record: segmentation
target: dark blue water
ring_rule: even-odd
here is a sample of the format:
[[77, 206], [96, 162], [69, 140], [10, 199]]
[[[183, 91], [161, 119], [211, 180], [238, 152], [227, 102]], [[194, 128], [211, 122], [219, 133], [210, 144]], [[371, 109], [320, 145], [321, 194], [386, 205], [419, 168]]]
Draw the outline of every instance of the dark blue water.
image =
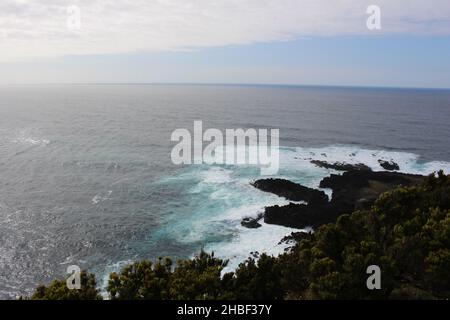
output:
[[189, 257], [203, 247], [231, 260], [230, 269], [256, 249], [274, 254], [284, 249], [276, 243], [291, 229], [266, 225], [254, 231], [240, 227], [241, 217], [257, 215], [266, 205], [286, 203], [283, 199], [254, 190], [248, 183], [259, 176], [258, 168], [206, 165], [178, 167], [171, 164], [170, 151], [174, 144], [170, 140], [171, 132], [178, 128], [193, 129], [193, 120], [203, 120], [204, 128], [279, 128], [282, 147], [280, 176], [314, 187], [331, 171], [314, 167], [305, 159], [316, 158], [331, 161], [364, 162], [379, 171], [378, 159], [395, 159], [404, 172], [428, 173], [441, 168], [450, 170], [450, 91], [427, 90], [341, 88], [262, 86], [139, 85], [50, 85], [46, 86], [0, 86], [0, 299], [27, 293], [39, 283], [63, 276], [68, 265], [75, 264], [96, 273], [100, 283], [106, 274], [131, 260], [169, 255], [173, 257]]

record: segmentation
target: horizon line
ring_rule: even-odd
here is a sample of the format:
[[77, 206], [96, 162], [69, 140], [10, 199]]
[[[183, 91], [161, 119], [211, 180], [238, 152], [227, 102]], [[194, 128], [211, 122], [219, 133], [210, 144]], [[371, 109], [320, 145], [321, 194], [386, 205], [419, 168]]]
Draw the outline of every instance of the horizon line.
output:
[[300, 84], [278, 83], [231, 83], [223, 82], [225, 83], [217, 82], [44, 82], [40, 83], [36, 82], [37, 83], [0, 83], [0, 86], [18, 86], [25, 85], [23, 86], [44, 85], [77, 85], [81, 86], [86, 85], [124, 85], [146, 85], [150, 86], [153, 85], [157, 86], [162, 85], [170, 85], [177, 86], [175, 85], [194, 86], [231, 86], [278, 87], [284, 87], [329, 88], [377, 89], [391, 89], [414, 90], [435, 90], [446, 91], [450, 90], [450, 87], [427, 87], [405, 86], [393, 86], [371, 85], [356, 85], [312, 84]]

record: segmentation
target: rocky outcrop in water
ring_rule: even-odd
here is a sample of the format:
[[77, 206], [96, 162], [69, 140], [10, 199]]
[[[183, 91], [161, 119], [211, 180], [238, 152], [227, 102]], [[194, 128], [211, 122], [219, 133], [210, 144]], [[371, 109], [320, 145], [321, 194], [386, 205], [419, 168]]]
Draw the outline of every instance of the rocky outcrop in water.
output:
[[361, 170], [365, 170], [370, 171], [371, 169], [367, 166], [366, 165], [361, 163], [355, 164], [349, 164], [341, 162], [330, 163], [325, 161], [319, 160], [311, 160], [310, 162], [316, 166], [328, 169], [333, 169], [339, 171]]
[[[310, 205], [290, 203], [289, 205], [281, 206], [276, 205], [265, 208], [264, 222], [268, 224], [274, 224], [294, 228], [302, 229], [309, 226], [314, 228], [327, 223], [333, 222], [339, 214], [340, 210], [335, 206], [330, 204], [324, 205]], [[346, 209], [345, 207], [340, 209]]]
[[259, 222], [259, 221], [263, 219], [263, 213], [260, 213], [256, 216], [258, 217], [246, 217], [241, 220], [241, 224], [242, 226], [247, 228], [254, 229], [258, 228], [262, 226]]
[[382, 168], [386, 169], [384, 170], [393, 171], [400, 170], [400, 168], [398, 164], [393, 161], [387, 161], [379, 159], [378, 162]]
[[241, 225], [247, 228], [253, 229], [261, 227], [261, 225], [258, 221], [259, 219], [252, 218], [250, 217], [246, 217], [248, 218], [244, 218], [241, 222]]
[[270, 192], [291, 201], [305, 201], [309, 204], [324, 204], [328, 202], [328, 198], [326, 194], [322, 191], [306, 187], [288, 180], [282, 179], [262, 179], [254, 182], [252, 185], [257, 188], [261, 190], [266, 192]]

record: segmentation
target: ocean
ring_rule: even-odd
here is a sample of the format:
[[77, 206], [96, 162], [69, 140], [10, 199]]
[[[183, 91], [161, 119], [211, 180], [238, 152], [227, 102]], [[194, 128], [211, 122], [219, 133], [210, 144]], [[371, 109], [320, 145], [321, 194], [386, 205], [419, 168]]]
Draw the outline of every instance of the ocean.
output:
[[100, 286], [104, 288], [109, 272], [120, 270], [123, 265], [131, 261], [169, 256], [173, 258], [189, 258], [203, 249], [230, 260], [227, 270], [231, 270], [254, 252], [265, 252], [276, 255], [286, 249], [286, 244], [279, 244], [280, 239], [295, 229], [263, 224], [259, 229], [245, 229], [240, 223], [242, 218], [259, 215], [267, 205], [287, 204], [286, 200], [252, 187], [249, 182], [262, 177], [257, 166], [203, 165], [174, 166], [171, 161], [170, 153], [175, 143], [170, 141], [171, 133], [178, 128], [192, 129], [195, 120], [202, 120], [205, 128], [256, 128], [280, 129], [280, 176], [316, 189], [321, 179], [335, 171], [316, 167], [310, 163], [311, 159], [367, 164], [374, 170], [382, 170], [377, 160], [393, 160], [399, 164], [401, 172], [427, 174], [440, 169], [450, 172], [450, 90], [444, 90], [240, 85], [28, 85], [0, 87], [0, 298], [7, 299], [30, 293], [37, 284], [64, 277], [68, 265], [76, 265], [95, 273]]

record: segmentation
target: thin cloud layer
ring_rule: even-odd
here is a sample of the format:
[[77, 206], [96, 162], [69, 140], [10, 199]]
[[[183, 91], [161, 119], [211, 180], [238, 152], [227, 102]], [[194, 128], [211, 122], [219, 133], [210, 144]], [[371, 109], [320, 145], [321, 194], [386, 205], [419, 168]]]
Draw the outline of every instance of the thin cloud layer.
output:
[[[303, 37], [320, 36], [401, 34], [450, 35], [450, 2], [446, 0], [370, 0], [156, 0], [1, 0], [0, 5], [0, 58], [2, 62], [73, 55], [98, 54], [112, 54], [143, 51], [162, 51], [187, 50], [204, 47], [246, 44], [261, 42], [284, 41]], [[382, 30], [371, 31], [366, 28], [367, 7], [374, 4], [381, 8]], [[80, 30], [73, 23], [77, 11], [67, 10], [71, 5], [80, 9]]]

